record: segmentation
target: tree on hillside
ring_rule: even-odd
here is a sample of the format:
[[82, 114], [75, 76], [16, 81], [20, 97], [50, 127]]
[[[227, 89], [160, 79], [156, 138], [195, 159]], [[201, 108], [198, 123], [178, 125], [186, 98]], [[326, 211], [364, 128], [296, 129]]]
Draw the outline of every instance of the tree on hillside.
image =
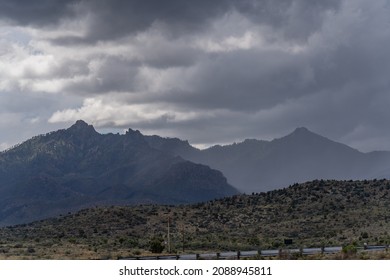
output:
[[163, 244], [164, 239], [160, 236], [155, 236], [149, 241], [150, 251], [153, 253], [162, 253], [165, 247]]

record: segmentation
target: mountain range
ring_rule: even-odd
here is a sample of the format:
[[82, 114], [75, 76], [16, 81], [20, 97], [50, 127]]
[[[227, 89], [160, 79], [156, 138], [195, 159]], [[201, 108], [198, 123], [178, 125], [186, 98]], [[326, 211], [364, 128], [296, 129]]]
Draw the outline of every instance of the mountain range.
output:
[[312, 180], [319, 179], [352, 180], [382, 178], [390, 178], [390, 152], [383, 151], [364, 153], [343, 144], [334, 141], [310, 131], [301, 126], [288, 135], [271, 141], [248, 139], [242, 142], [224, 146], [218, 145], [202, 150], [192, 147], [188, 142], [175, 138], [164, 138], [157, 136], [147, 136], [146, 139], [151, 146], [182, 157], [193, 162], [204, 164], [221, 171], [232, 185], [242, 192], [248, 193], [255, 192], [262, 192], [285, 187], [295, 183], [301, 183]]
[[161, 204], [185, 204], [211, 200], [241, 193], [258, 193], [283, 188], [289, 185], [317, 179], [358, 180], [390, 177], [390, 152], [363, 153], [357, 150], [314, 133], [305, 128], [298, 128], [288, 135], [271, 141], [248, 139], [240, 143], [222, 146], [218, 145], [202, 150], [195, 148], [186, 141], [175, 138], [164, 138], [156, 135], [147, 136], [136, 130], [129, 129], [125, 134], [99, 134], [94, 128], [83, 121], [78, 121], [69, 128], [34, 137], [6, 151], [0, 153], [0, 226], [24, 223], [98, 205]]
[[231, 186], [221, 172], [204, 165], [195, 163], [151, 147], [140, 132], [129, 129], [124, 135], [116, 134], [100, 134], [90, 125], [82, 121], [78, 121], [69, 128], [34, 137], [15, 147], [0, 154], [0, 225], [23, 223], [56, 215], [83, 208], [99, 205], [144, 204], [177, 204], [198, 202], [238, 194], [237, 190]]

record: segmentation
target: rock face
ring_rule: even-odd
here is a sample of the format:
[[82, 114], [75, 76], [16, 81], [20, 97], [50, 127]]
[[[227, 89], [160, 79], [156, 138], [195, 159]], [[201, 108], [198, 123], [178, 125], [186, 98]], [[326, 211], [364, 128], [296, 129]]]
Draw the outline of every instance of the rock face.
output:
[[192, 147], [186, 142], [178, 139], [168, 139], [155, 136], [151, 136], [146, 138], [150, 145], [158, 149], [162, 147], [174, 155], [178, 155], [191, 161], [207, 165], [223, 172], [229, 182], [241, 191], [246, 193], [267, 191], [288, 186], [295, 183], [300, 183], [317, 179], [336, 179], [340, 180], [359, 179], [390, 178], [390, 152], [382, 152], [362, 153], [346, 145], [332, 141], [324, 137], [314, 133], [305, 128], [298, 128], [290, 134], [284, 137], [270, 141], [264, 141], [252, 139], [248, 139], [240, 143], [223, 146], [216, 146], [203, 150], [199, 150]]
[[37, 136], [12, 149], [0, 154], [0, 226], [27, 222], [53, 216], [86, 207], [97, 205], [112, 205], [150, 203], [166, 204], [193, 203], [238, 194], [237, 190], [231, 186], [221, 172], [200, 164], [193, 163], [167, 152], [151, 147], [140, 132], [129, 129], [126, 134], [100, 134], [90, 125], [82, 121], [78, 121], [67, 130], [61, 130], [44, 135]]

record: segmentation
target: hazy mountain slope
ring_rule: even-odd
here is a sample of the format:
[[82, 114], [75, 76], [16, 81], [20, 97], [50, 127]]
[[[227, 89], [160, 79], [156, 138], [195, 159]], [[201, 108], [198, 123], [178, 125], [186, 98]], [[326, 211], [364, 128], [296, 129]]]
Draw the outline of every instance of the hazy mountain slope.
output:
[[[176, 141], [178, 149], [173, 148], [172, 141], [169, 150], [172, 153], [192, 161], [208, 165], [223, 172], [229, 182], [243, 192], [258, 192], [270, 190], [294, 183], [317, 179], [365, 179], [390, 177], [390, 153], [384, 152], [362, 153], [346, 145], [329, 140], [304, 128], [297, 128], [294, 132], [284, 137], [270, 141], [264, 141], [249, 139], [241, 143], [223, 146], [216, 146], [203, 150], [194, 149], [188, 143]], [[169, 141], [165, 138], [160, 138], [159, 142]], [[157, 148], [165, 146], [160, 143], [156, 147]], [[156, 138], [152, 142], [157, 143]]]
[[166, 203], [171, 204], [197, 202], [226, 196], [238, 193], [235, 189], [227, 183], [221, 172], [213, 170], [206, 166], [189, 162], [183, 159], [150, 147], [140, 132], [131, 130], [124, 135], [107, 134], [103, 135], [96, 132], [93, 127], [80, 120], [70, 128], [35, 137], [10, 150], [0, 154], [0, 224], [10, 224], [30, 221], [64, 212], [70, 210], [97, 204], [156, 203]]

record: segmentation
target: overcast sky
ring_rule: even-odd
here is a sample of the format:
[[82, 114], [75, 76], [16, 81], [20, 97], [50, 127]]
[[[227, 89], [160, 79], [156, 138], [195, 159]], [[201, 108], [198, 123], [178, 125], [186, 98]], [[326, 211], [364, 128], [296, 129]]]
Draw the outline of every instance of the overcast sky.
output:
[[390, 0], [211, 0], [128, 0], [0, 0], [0, 150], [25, 140], [35, 135], [67, 127], [79, 119], [83, 119], [102, 132], [114, 131], [119, 132], [127, 128], [139, 129], [142, 133], [177, 137], [188, 140], [199, 147], [240, 141], [246, 138], [271, 139], [286, 135], [298, 127], [304, 126], [315, 132], [363, 151], [390, 150]]

